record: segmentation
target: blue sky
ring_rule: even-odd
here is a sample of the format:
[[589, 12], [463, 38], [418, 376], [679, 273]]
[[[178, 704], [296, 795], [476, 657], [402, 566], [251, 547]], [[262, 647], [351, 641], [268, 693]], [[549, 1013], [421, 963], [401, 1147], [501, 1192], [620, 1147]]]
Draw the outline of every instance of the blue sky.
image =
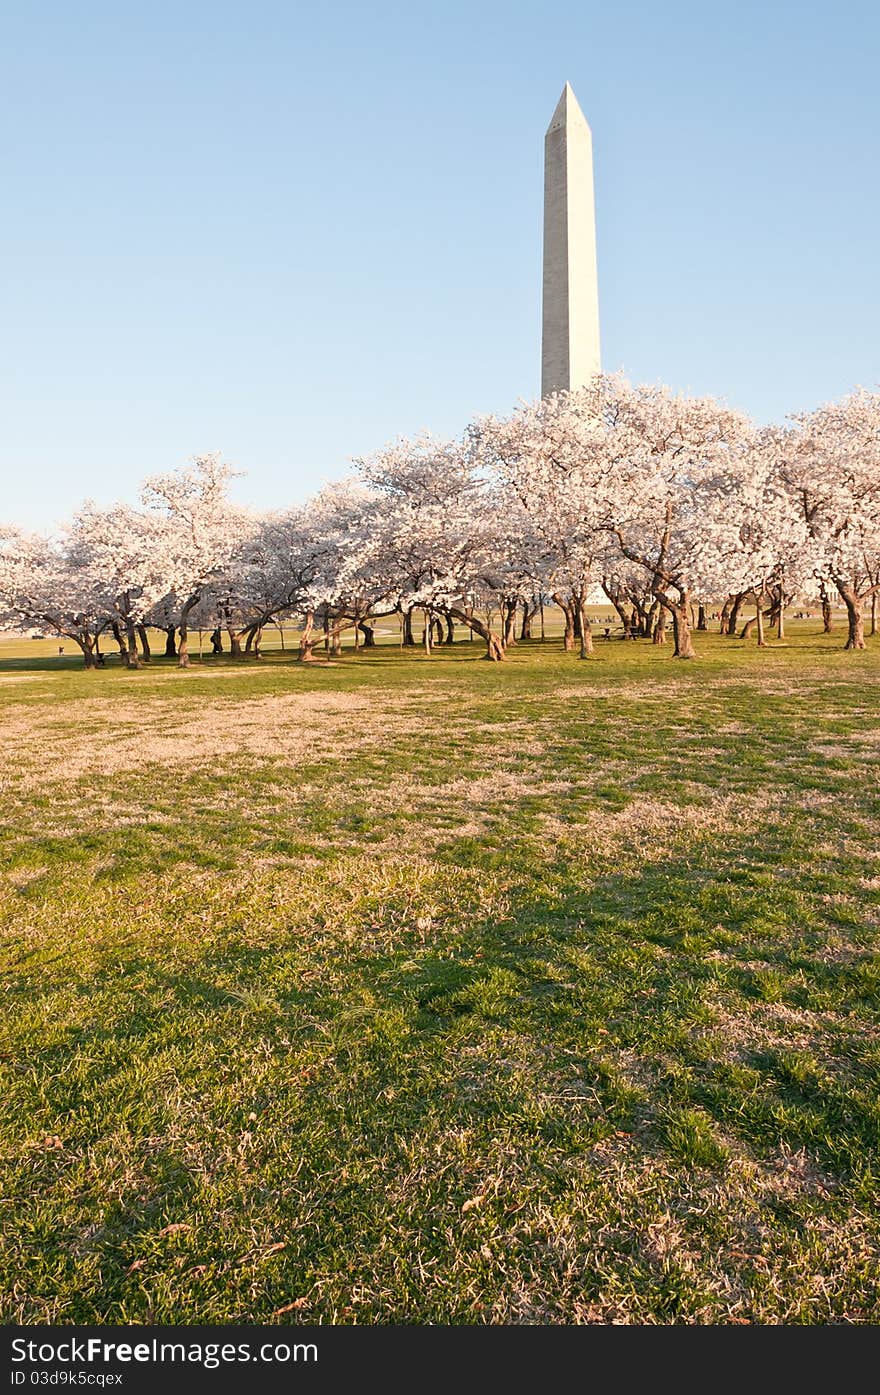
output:
[[687, 390], [715, 393], [765, 421], [880, 381], [880, 83], [880, 7], [863, 0], [826, 4], [649, 0], [469, 3], [312, 3], [52, 0], [4, 6], [0, 58], [2, 217], [0, 221], [0, 519], [47, 527], [85, 498], [134, 500], [141, 477], [217, 449], [247, 474], [236, 486], [239, 499], [269, 508], [301, 499], [390, 437], [424, 428], [453, 435], [475, 413], [503, 411], [539, 392], [542, 137], [566, 79], [593, 127], [604, 367]]

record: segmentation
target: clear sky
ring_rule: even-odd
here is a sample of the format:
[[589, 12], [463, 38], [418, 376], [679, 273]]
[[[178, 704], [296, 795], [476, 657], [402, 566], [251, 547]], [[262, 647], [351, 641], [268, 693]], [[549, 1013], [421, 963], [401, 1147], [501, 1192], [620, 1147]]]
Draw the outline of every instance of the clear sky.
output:
[[6, 2], [0, 48], [0, 325], [0, 520], [47, 527], [85, 498], [135, 500], [139, 478], [215, 449], [246, 472], [237, 497], [262, 508], [297, 501], [387, 439], [424, 428], [454, 435], [474, 413], [503, 411], [539, 392], [542, 136], [567, 79], [593, 128], [604, 366], [643, 380], [719, 395], [764, 421], [880, 381], [880, 9], [875, 0], [555, 0], [445, 0], [437, 2], [246, 0], [46, 0], [34, 5]]

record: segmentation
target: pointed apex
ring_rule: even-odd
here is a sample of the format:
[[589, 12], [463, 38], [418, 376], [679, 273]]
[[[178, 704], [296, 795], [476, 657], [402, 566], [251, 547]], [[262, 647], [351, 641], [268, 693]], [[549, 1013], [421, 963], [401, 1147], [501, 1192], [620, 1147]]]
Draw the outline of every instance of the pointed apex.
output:
[[547, 131], [548, 135], [555, 130], [563, 128], [576, 121], [588, 125], [569, 82], [566, 82]]

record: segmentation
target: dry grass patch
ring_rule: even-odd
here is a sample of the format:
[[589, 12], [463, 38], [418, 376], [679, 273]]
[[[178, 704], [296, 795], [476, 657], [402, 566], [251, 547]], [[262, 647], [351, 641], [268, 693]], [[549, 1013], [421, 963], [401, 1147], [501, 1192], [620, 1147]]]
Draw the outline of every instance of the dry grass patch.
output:
[[159, 699], [109, 701], [98, 697], [80, 705], [74, 727], [65, 709], [47, 714], [43, 708], [29, 706], [9, 716], [0, 731], [1, 789], [36, 790], [92, 776], [108, 776], [145, 771], [152, 767], [188, 770], [234, 756], [237, 764], [248, 759], [284, 760], [293, 765], [317, 754], [329, 761], [349, 761], [353, 750], [384, 744], [390, 731], [413, 736], [428, 725], [422, 706], [444, 701], [438, 693], [406, 695], [380, 691], [364, 694], [343, 692], [282, 694], [244, 699], [192, 700], [183, 708], [179, 701]]

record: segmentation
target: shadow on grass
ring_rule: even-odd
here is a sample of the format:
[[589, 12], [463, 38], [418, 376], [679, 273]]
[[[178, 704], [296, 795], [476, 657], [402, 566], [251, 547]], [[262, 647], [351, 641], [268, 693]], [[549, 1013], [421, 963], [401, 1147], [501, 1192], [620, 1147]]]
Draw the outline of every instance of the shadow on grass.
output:
[[[189, 1293], [236, 1293], [223, 1312], [269, 1312], [288, 1296], [270, 1283], [257, 1301], [227, 1255], [254, 1249], [253, 1231], [284, 1235], [287, 1285], [319, 1272], [369, 1274], [391, 1233], [407, 1255], [420, 1245], [449, 1266], [466, 1205], [485, 1216], [480, 1243], [493, 1245], [524, 1197], [546, 1216], [572, 1208], [572, 1170], [583, 1168], [593, 1190], [611, 1189], [608, 1226], [623, 1228], [619, 1264], [642, 1266], [659, 1316], [693, 1312], [697, 1297], [665, 1264], [642, 1256], [636, 1218], [613, 1193], [614, 1167], [653, 1170], [672, 1197], [701, 1179], [720, 1196], [735, 1160], [771, 1169], [775, 1158], [804, 1151], [819, 1180], [799, 1201], [773, 1195], [765, 1204], [776, 1223], [799, 1235], [812, 1215], [828, 1225], [875, 1195], [880, 1147], [877, 1053], [872, 1041], [877, 955], [854, 933], [845, 958], [827, 961], [825, 943], [842, 931], [805, 844], [778, 826], [760, 836], [708, 837], [635, 868], [570, 860], [524, 871], [521, 855], [469, 867], [461, 894], [431, 933], [418, 926], [420, 900], [435, 889], [352, 913], [334, 931], [272, 921], [261, 945], [252, 939], [267, 902], [229, 904], [225, 938], [177, 965], [172, 952], [90, 951], [76, 983], [21, 979], [22, 1013], [14, 1025], [31, 1065], [14, 1076], [6, 1103], [66, 1147], [24, 1154], [16, 1185], [40, 1217], [23, 1229], [19, 1249], [33, 1266], [50, 1259], [42, 1290], [67, 1287], [79, 1318], [145, 1311], [141, 1274], [170, 1285], [165, 1312], [172, 1311], [168, 1226], [174, 1222]], [[401, 1261], [394, 1268], [395, 1301], [435, 1319], [468, 1311], [464, 1299], [425, 1298]], [[693, 1245], [713, 1251], [712, 1209], [687, 1211]], [[533, 1270], [558, 1285], [553, 1250], [521, 1238]], [[474, 893], [490, 872], [504, 886], [503, 909], [487, 913]], [[169, 943], [198, 934], [198, 900], [168, 929]], [[488, 1181], [503, 1165], [518, 1182], [493, 1200]], [[599, 1295], [604, 1280], [586, 1275], [581, 1288]]]

